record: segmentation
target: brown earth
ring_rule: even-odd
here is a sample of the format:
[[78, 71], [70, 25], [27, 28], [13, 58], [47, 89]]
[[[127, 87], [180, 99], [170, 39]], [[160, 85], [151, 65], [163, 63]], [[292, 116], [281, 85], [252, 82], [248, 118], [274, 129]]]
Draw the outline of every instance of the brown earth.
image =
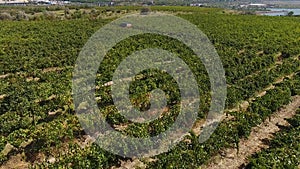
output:
[[236, 148], [231, 148], [221, 151], [217, 156], [213, 157], [207, 165], [204, 165], [200, 168], [209, 169], [232, 169], [241, 168], [248, 163], [248, 158], [255, 153], [260, 151], [263, 149], [268, 148], [268, 145], [265, 144], [267, 140], [271, 140], [274, 134], [280, 130], [276, 124], [279, 124], [287, 127], [288, 123], [285, 119], [292, 118], [296, 114], [296, 110], [300, 107], [300, 96], [294, 96], [292, 102], [275, 113], [271, 116], [270, 120], [271, 121], [267, 120], [256, 127], [252, 128], [252, 131], [248, 139], [244, 139], [239, 142], [239, 154]]

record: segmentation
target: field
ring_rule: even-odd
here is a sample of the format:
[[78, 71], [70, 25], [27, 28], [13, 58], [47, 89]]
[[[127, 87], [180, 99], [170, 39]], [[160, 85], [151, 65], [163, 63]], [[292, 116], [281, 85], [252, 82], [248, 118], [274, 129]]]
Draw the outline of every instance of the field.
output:
[[[107, 54], [98, 70], [95, 84], [97, 103], [109, 124], [122, 133], [137, 137], [145, 137], [154, 136], [166, 130], [175, 121], [180, 105], [180, 98], [177, 85], [173, 78], [161, 71], [151, 70], [141, 72], [130, 86], [130, 100], [135, 107], [141, 110], [149, 108], [149, 98], [144, 95], [155, 89], [160, 88], [168, 94], [167, 107], [163, 116], [149, 123], [141, 124], [131, 122], [118, 113], [111, 96], [111, 86], [107, 85], [112, 79], [113, 73], [124, 58], [133, 52], [152, 47], [164, 49], [170, 51], [187, 63], [196, 77], [201, 97], [197, 120], [189, 134], [177, 145], [169, 151], [152, 157], [142, 158], [129, 158], [116, 155], [101, 149], [83, 129], [76, 116], [72, 93], [72, 76], [76, 60], [83, 46], [96, 31], [106, 24], [127, 13], [139, 12], [140, 8], [127, 7], [107, 8], [53, 9], [50, 16], [46, 9], [23, 8], [0, 8], [6, 13], [10, 13], [9, 19], [0, 21], [0, 158], [1, 168], [142, 168], [292, 168], [299, 168], [300, 164], [300, 110], [300, 17], [274, 17], [234, 14], [221, 9], [182, 7], [151, 7], [152, 11], [172, 13], [194, 24], [205, 33], [217, 50], [225, 70], [227, 89], [227, 96], [223, 120], [205, 143], [197, 142], [200, 131], [209, 110], [211, 97], [209, 78], [204, 66], [190, 49], [177, 40], [164, 36], [153, 34], [136, 35], [120, 42]], [[17, 10], [24, 10], [22, 18]]]

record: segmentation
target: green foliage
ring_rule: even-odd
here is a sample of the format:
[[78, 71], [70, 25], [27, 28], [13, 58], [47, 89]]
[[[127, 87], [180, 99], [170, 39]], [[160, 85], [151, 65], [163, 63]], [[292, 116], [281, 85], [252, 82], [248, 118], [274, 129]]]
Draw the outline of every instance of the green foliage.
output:
[[[123, 10], [139, 10], [141, 7], [130, 7], [96, 8], [91, 10], [91, 18], [81, 19], [86, 15], [81, 10], [69, 11], [77, 8], [69, 6], [69, 10], [61, 9], [67, 15], [75, 20], [59, 21], [40, 21], [0, 22], [0, 58], [1, 62], [0, 75], [8, 75], [0, 80], [0, 92], [7, 95], [0, 100], [0, 151], [8, 142], [16, 148], [14, 153], [25, 152], [26, 160], [31, 161], [29, 154], [36, 154], [41, 153], [48, 157], [54, 157], [58, 160], [53, 164], [47, 161], [32, 167], [41, 168], [109, 168], [115, 165], [120, 165], [120, 160], [128, 160], [105, 151], [94, 144], [83, 147], [77, 142], [84, 142], [85, 134], [74, 114], [74, 107], [72, 103], [71, 84], [73, 67], [78, 54], [85, 43], [94, 32], [110, 20], [101, 20], [93, 19], [103, 12], [115, 12]], [[195, 24], [209, 37], [219, 54], [226, 72], [228, 87], [227, 109], [231, 108], [272, 84], [276, 87], [270, 90], [263, 96], [250, 103], [248, 109], [244, 112], [231, 112], [235, 120], [221, 122], [209, 140], [202, 144], [198, 143], [198, 137], [192, 132], [181, 142], [170, 151], [156, 156], [158, 160], [154, 162], [146, 162], [149, 168], [196, 168], [206, 162], [223, 148], [230, 147], [237, 147], [238, 140], [248, 137], [252, 128], [268, 118], [275, 111], [290, 101], [290, 97], [300, 93], [299, 52], [299, 38], [300, 32], [298, 19], [292, 17], [288, 18], [217, 14], [220, 9], [180, 7], [151, 7], [152, 11], [194, 12], [190, 14], [180, 14], [179, 16]], [[128, 126], [123, 130], [119, 130], [125, 134], [141, 137], [157, 135], [172, 125], [178, 114], [180, 99], [177, 83], [168, 74], [155, 70], [148, 70], [136, 75], [135, 80], [130, 86], [130, 98], [133, 105], [140, 110], [146, 110], [150, 107], [148, 95], [150, 91], [159, 88], [166, 92], [168, 100], [168, 109], [163, 117], [146, 124], [133, 123], [126, 119], [118, 112], [113, 104], [110, 86], [101, 86], [107, 82], [111, 81], [113, 73], [124, 58], [136, 51], [152, 47], [168, 50], [184, 60], [194, 73], [200, 88], [201, 102], [198, 118], [206, 118], [210, 104], [210, 83], [204, 66], [184, 44], [172, 38], [150, 34], [131, 37], [122, 41], [109, 51], [99, 68], [96, 80], [97, 89], [95, 96], [100, 98], [97, 102], [108, 122], [113, 126]], [[282, 140], [278, 136], [272, 144], [284, 149], [270, 150], [273, 158], [277, 152], [280, 158], [276, 164], [269, 160], [263, 160], [265, 155], [261, 155], [250, 163], [255, 168], [260, 164], [274, 167], [291, 166], [296, 164], [299, 150], [292, 151], [286, 145], [297, 146], [288, 139], [298, 139], [297, 134], [300, 121], [296, 118], [288, 121], [295, 129], [289, 128], [289, 134], [282, 134]], [[25, 14], [32, 12], [45, 12], [42, 8], [24, 8]], [[281, 83], [273, 84], [277, 79], [295, 72], [293, 77], [284, 79]], [[0, 163], [5, 162], [11, 155], [5, 156], [0, 153]], [[285, 160], [291, 157], [290, 166]], [[291, 151], [287, 156], [282, 155]]]
[[300, 122], [300, 116], [299, 111], [294, 118], [288, 120], [291, 126], [281, 129], [281, 131], [275, 134], [274, 139], [270, 143], [270, 148], [266, 149], [261, 152], [257, 153], [251, 157], [250, 162], [245, 168], [271, 168], [269, 169], [276, 168], [297, 168], [300, 164], [300, 134], [299, 136], [300, 130], [299, 124]]
[[289, 16], [293, 16], [294, 14], [293, 10], [292, 12], [291, 10], [290, 13], [289, 11], [287, 15]]

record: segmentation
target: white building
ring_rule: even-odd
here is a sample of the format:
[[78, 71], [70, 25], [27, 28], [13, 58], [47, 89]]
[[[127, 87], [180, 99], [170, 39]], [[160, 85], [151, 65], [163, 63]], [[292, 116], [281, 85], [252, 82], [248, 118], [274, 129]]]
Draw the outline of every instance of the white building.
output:
[[29, 2], [28, 0], [0, 0], [0, 4], [25, 4]]
[[192, 6], [196, 6], [200, 7], [204, 6], [204, 4], [198, 3], [193, 3], [189, 5]]
[[256, 4], [252, 3], [254, 4], [250, 4], [247, 6], [252, 7], [267, 7], [267, 4]]
[[271, 5], [266, 4], [252, 3], [251, 4], [241, 5], [238, 7], [243, 8], [266, 8], [270, 6]]

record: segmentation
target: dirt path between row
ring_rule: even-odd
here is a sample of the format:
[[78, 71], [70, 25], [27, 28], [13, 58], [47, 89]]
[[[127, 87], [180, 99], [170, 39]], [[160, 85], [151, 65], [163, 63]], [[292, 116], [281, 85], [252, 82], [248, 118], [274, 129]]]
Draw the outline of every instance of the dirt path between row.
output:
[[[42, 69], [36, 69], [39, 70], [43, 73], [47, 73], [52, 72], [59, 71], [70, 68], [73, 68], [73, 66], [67, 66], [63, 67], [50, 67]], [[9, 73], [1, 75], [0, 74], [0, 79], [8, 78], [9, 77], [13, 75], [19, 75], [27, 73], [25, 72], [17, 72], [15, 73]], [[32, 77], [26, 77], [28, 81], [35, 80], [37, 80]]]
[[288, 124], [285, 119], [292, 118], [296, 114], [296, 110], [300, 107], [300, 96], [296, 96], [292, 98], [292, 102], [270, 116], [271, 121], [267, 120], [256, 127], [252, 128], [250, 136], [246, 139], [242, 139], [239, 143], [239, 153], [237, 154], [237, 148], [230, 148], [220, 152], [217, 156], [213, 157], [207, 165], [201, 166], [201, 169], [232, 169], [243, 168], [244, 165], [248, 163], [248, 158], [255, 153], [260, 151], [263, 149], [268, 148], [268, 145], [265, 144], [266, 140], [271, 140], [274, 134], [280, 130], [276, 124], [287, 126]]
[[[283, 81], [284, 78], [289, 77], [287, 78], [292, 78], [294, 75], [294, 73], [287, 75], [281, 77], [277, 79], [269, 85], [267, 86], [262, 90], [257, 92], [255, 96], [247, 99], [248, 100], [245, 100], [233, 108], [231, 109], [224, 110], [224, 112], [240, 111], [244, 111], [247, 109], [251, 102], [252, 102], [256, 99], [255, 98], [264, 96], [266, 93], [268, 91], [275, 88], [276, 87], [272, 84], [277, 84]], [[121, 161], [121, 167], [112, 167], [112, 169], [123, 169], [140, 168], [144, 168], [146, 167], [145, 164], [138, 159], [133, 159], [135, 160]], [[203, 126], [205, 122], [205, 120], [201, 119], [203, 120], [197, 120], [194, 125], [192, 129], [193, 132], [198, 136], [199, 136]], [[228, 114], [227, 116], [224, 115], [221, 121], [226, 121], [234, 119], [234, 116], [232, 116]], [[220, 158], [220, 155], [212, 158], [213, 159], [218, 160], [216, 159]], [[235, 151], [235, 152], [231, 154], [236, 154], [236, 151], [235, 149], [231, 151]], [[271, 120], [274, 115], [274, 113], [271, 117]], [[300, 101], [300, 97], [299, 95], [299, 99]], [[242, 152], [242, 150], [239, 151]]]

